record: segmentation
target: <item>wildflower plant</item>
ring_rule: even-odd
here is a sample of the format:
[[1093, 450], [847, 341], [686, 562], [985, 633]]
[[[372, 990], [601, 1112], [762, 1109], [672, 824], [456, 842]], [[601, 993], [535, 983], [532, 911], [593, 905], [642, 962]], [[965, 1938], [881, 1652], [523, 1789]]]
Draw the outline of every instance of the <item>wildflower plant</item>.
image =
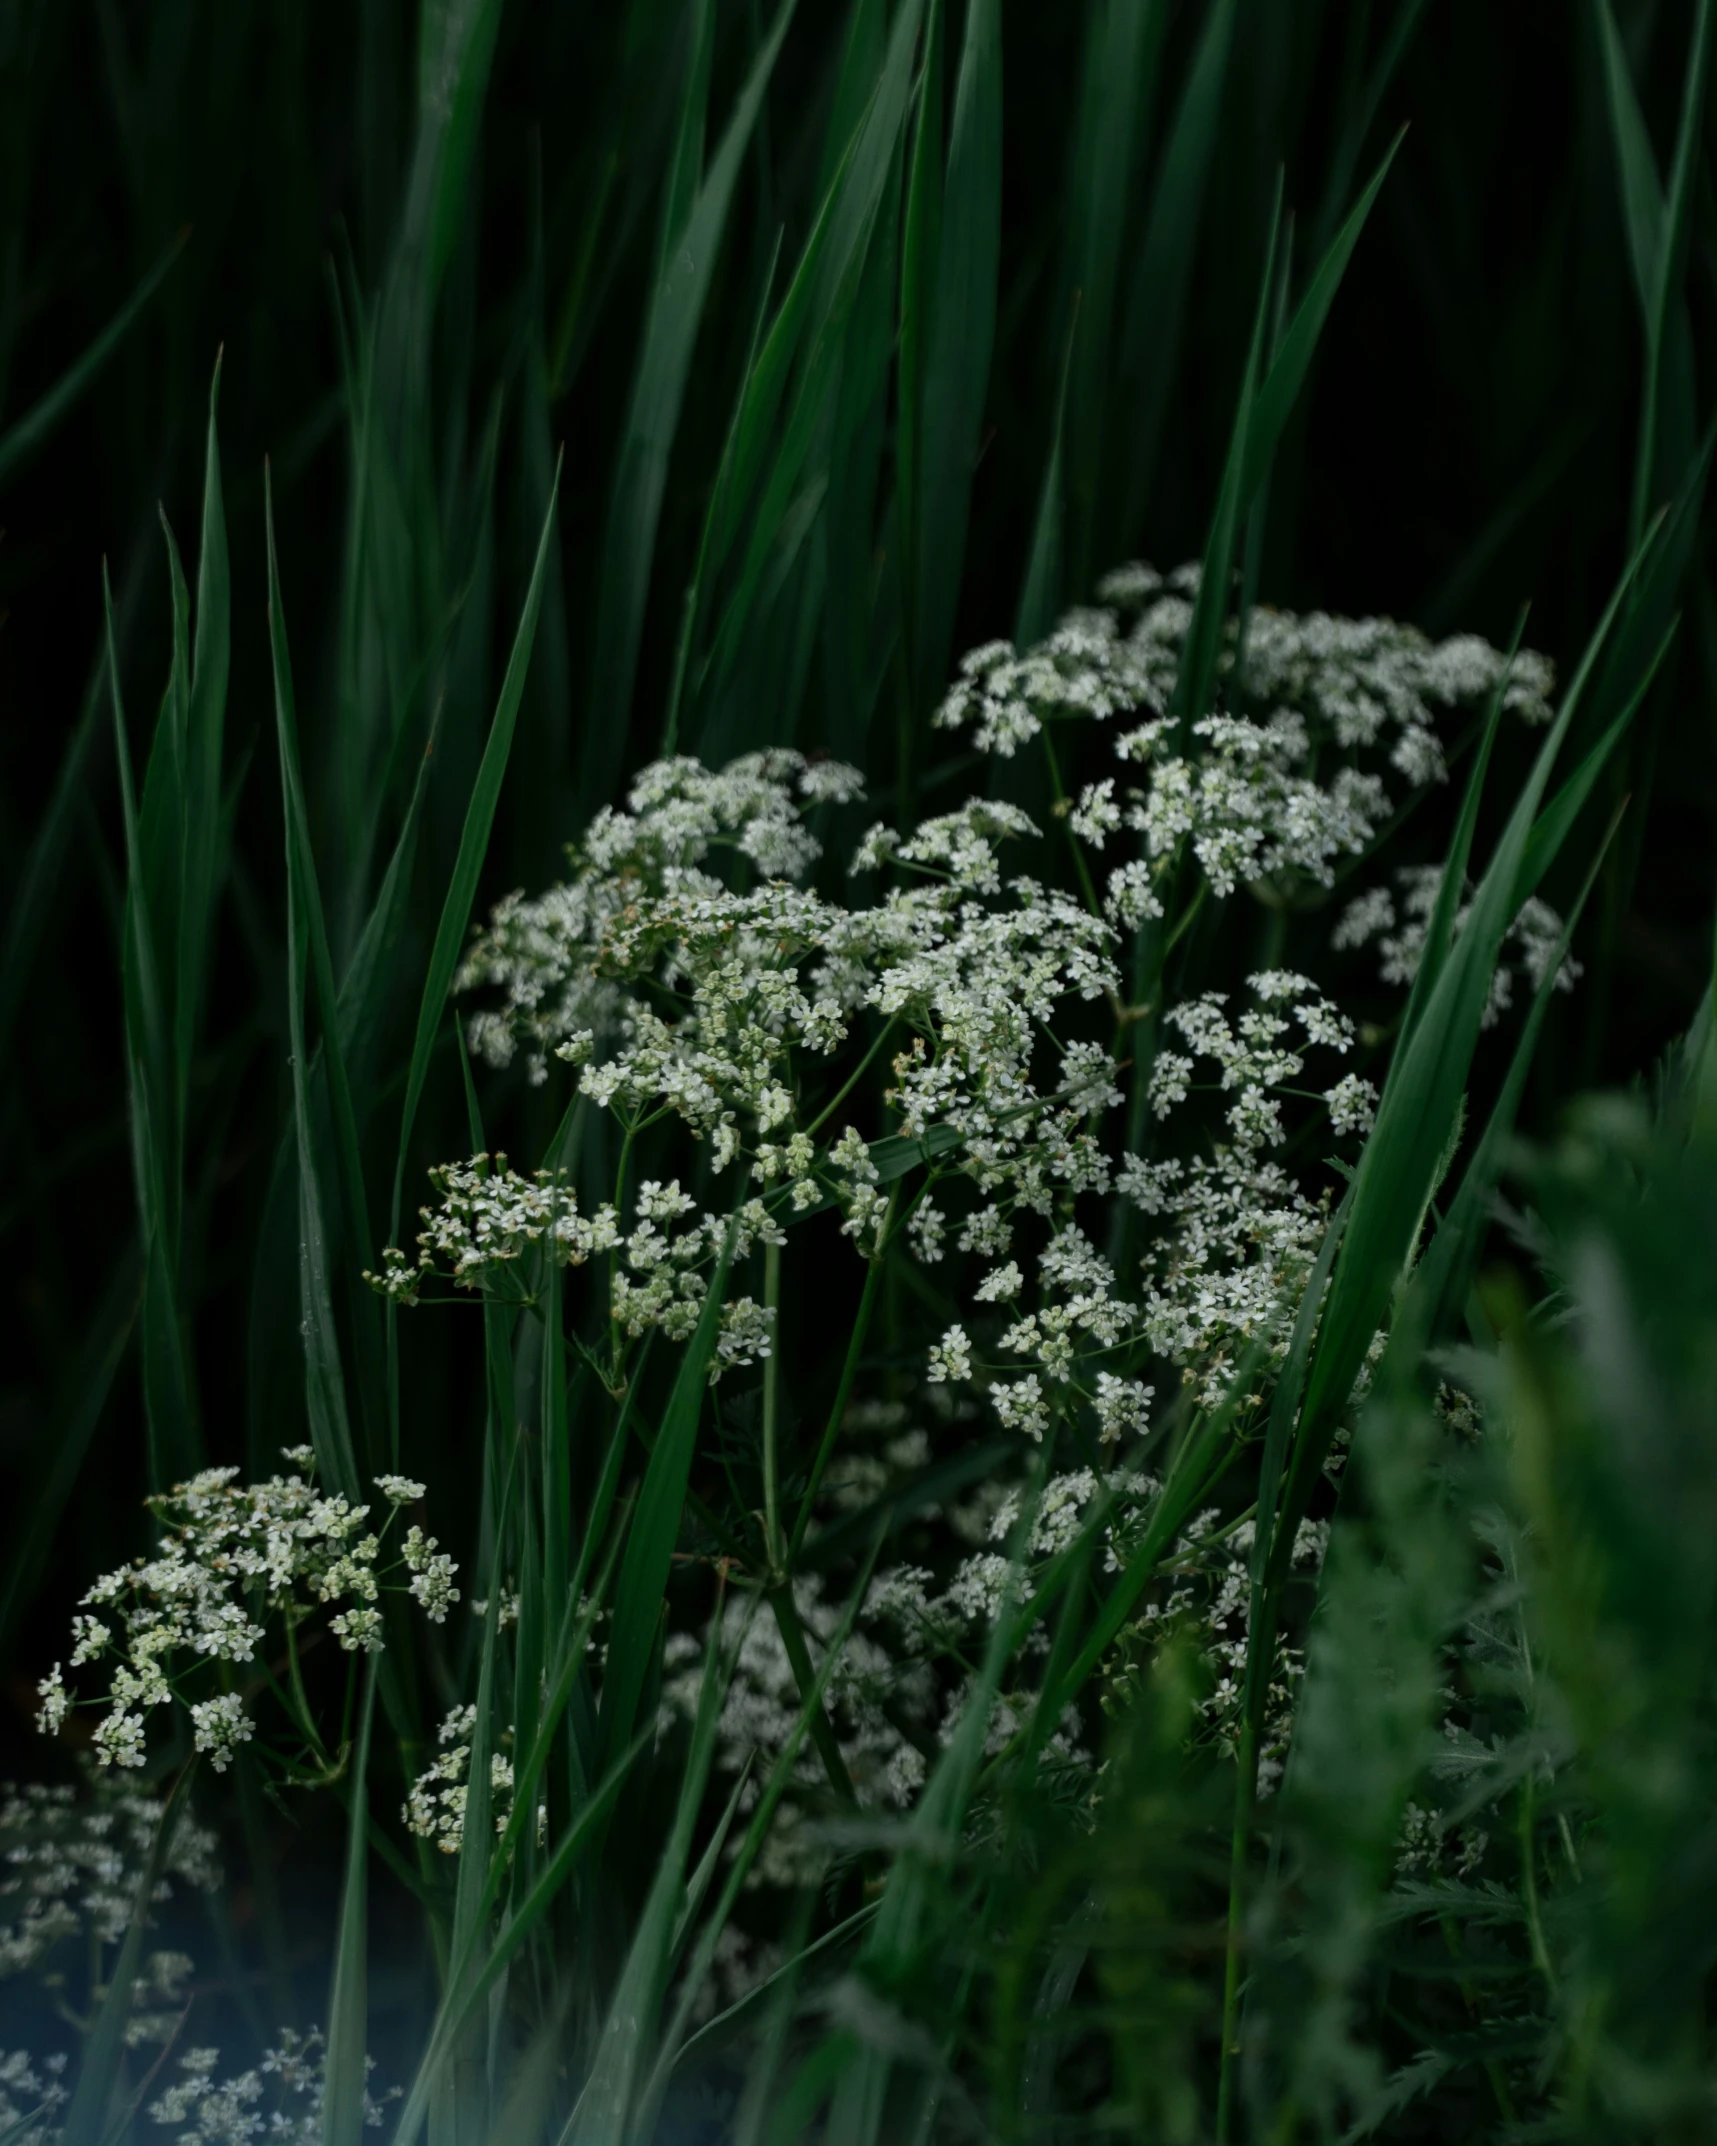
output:
[[[414, 1525], [388, 1543], [403, 1508], [423, 1499], [423, 1485], [387, 1474], [376, 1485], [385, 1515], [374, 1532], [366, 1525], [372, 1509], [317, 1490], [314, 1451], [306, 1445], [285, 1454], [293, 1472], [241, 1488], [236, 1468], [211, 1469], [148, 1502], [160, 1535], [155, 1553], [100, 1577], [87, 1591], [73, 1628], [72, 1672], [94, 1664], [108, 1673], [104, 1712], [92, 1731], [91, 1746], [100, 1765], [139, 1770], [147, 1763], [147, 1717], [156, 1710], [183, 1709], [195, 1748], [219, 1774], [255, 1733], [253, 1699], [266, 1689], [321, 1766], [330, 1764], [328, 1748], [311, 1714], [300, 1663], [306, 1627], [318, 1619], [343, 1653], [351, 1657], [380, 1653], [384, 1644], [383, 1591], [409, 1598], [431, 1622], [440, 1623], [459, 1598], [452, 1560]], [[57, 1662], [40, 1685], [38, 1727], [55, 1735], [79, 1701]]]
[[[486, 429], [473, 420], [468, 229], [495, 9], [425, 11], [417, 134], [386, 274], [336, 278], [353, 488], [332, 659], [301, 722], [266, 472], [261, 495], [279, 792], [285, 818], [277, 1069], [291, 1100], [257, 1225], [246, 1467], [200, 1399], [191, 1309], [222, 1160], [202, 1139], [217, 889], [230, 876], [248, 944], [269, 902], [253, 900], [222, 768], [229, 662], [226, 521], [212, 396], [195, 603], [170, 532], [170, 674], [143, 783], [135, 785], [122, 684], [125, 596], [107, 605], [103, 714], [112, 713], [125, 867], [123, 1067], [140, 1220], [136, 1306], [149, 1485], [132, 1559], [78, 1602], [37, 1725], [92, 1781], [68, 1799], [21, 1791], [0, 1818], [48, 1845], [19, 1848], [0, 1929], [21, 1974], [85, 1947], [80, 2064], [0, 2043], [0, 2127], [9, 2138], [837, 2145], [1043, 2132], [1200, 2138], [1365, 2136], [1428, 2097], [1450, 2136], [1586, 2136], [1707, 2107], [1700, 2004], [1672, 1988], [1676, 2064], [1651, 2044], [1653, 1821], [1620, 1755], [1648, 1726], [1593, 1665], [1668, 1662], [1660, 1695], [1697, 1712], [1698, 1650], [1631, 1611], [1622, 1580], [1585, 1622], [1537, 1540], [1598, 1570], [1618, 1420], [1613, 1375], [1582, 1414], [1477, 1261], [1551, 995], [1580, 975], [1547, 894], [1667, 643], [1703, 467], [1647, 529], [1660, 353], [1649, 386], [1630, 563], [1565, 688], [1544, 655], [1260, 602], [1272, 461], [1388, 163], [1342, 201], [1369, 117], [1338, 154], [1318, 258], [1294, 274], [1279, 195], [1203, 558], [1171, 573], [1091, 569], [1144, 524], [1170, 361], [1139, 350], [1138, 322], [1178, 323], [1234, 11], [1174, 17], [1197, 45], [1160, 157], [1146, 140], [1161, 10], [1087, 9], [1066, 256], [1052, 279], [1078, 304], [1014, 633], [953, 666], [955, 617], [1008, 614], [960, 596], [989, 409], [1001, 237], [1002, 9], [857, 6], [826, 103], [832, 114], [805, 216], [795, 180], [717, 464], [676, 439], [735, 191], [776, 174], [762, 123], [793, 8], [730, 39], [722, 10], [693, 9], [671, 67], [647, 11], [618, 40], [675, 90], [622, 97], [572, 285], [544, 310], [564, 212], [532, 200], [531, 275]], [[154, 1929], [180, 1879], [195, 1886], [191, 1798], [242, 1834], [276, 2001], [297, 1973], [264, 1839], [344, 1840], [326, 2002], [245, 2022], [256, 2062], [229, 2061], [209, 1980]], [[662, 177], [633, 381], [571, 674], [551, 413]], [[1562, 1205], [1551, 1284], [1599, 1327], [1628, 1233], [1579, 1219], [1594, 1155], [1540, 1180]], [[516, 451], [539, 532], [506, 668], [482, 693], [499, 560], [495, 469]], [[1688, 135], [1668, 189], [1629, 185], [1664, 308], [1685, 255]], [[658, 665], [653, 561], [662, 531], [691, 574]], [[1129, 297], [1121, 204], [1161, 168]], [[1704, 1630], [1686, 1542], [1666, 1547], [1683, 1629]], [[638, 686], [666, 682], [659, 730], [639, 749]], [[412, 1977], [369, 1971], [410, 1925]], [[680, 510], [663, 518], [669, 464], [699, 467]], [[366, 65], [386, 74], [387, 10], [364, 28]], [[1647, 1993], [1603, 1967], [1606, 1923]], [[1577, 1449], [1547, 1456], [1551, 1417], [1580, 1421]], [[372, 2082], [378, 2021], [402, 2076]]]

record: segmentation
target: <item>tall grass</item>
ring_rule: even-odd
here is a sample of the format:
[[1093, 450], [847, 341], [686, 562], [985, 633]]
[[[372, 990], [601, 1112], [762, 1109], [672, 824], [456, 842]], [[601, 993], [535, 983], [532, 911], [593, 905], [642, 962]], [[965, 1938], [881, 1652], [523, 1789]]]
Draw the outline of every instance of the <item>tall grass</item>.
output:
[[[199, 1990], [159, 2077], [126, 2022], [176, 1800], [114, 1950], [98, 1944], [66, 2137], [158, 2136], [144, 2111], [185, 2049], [318, 2019], [328, 2036], [313, 2117], [328, 2142], [365, 2127], [365, 2050], [400, 2098], [382, 2113], [392, 2137], [596, 2141], [1705, 2135], [1711, 1425], [1709, 737], [1716, 617], [1705, 562], [1708, 7], [1631, 11], [1602, 0], [1550, 34], [1455, 9], [1104, 0], [1019, 20], [991, 0], [853, 0], [839, 15], [651, 0], [589, 19], [435, 0], [220, 18], [175, 2], [133, 18], [0, 6], [0, 479], [7, 694], [51, 742], [40, 769], [13, 742], [0, 1003], [20, 1298], [30, 1308], [0, 1625], [26, 1697], [82, 1587], [147, 1544], [135, 1500], [213, 1463], [252, 1479], [307, 1442], [323, 1490], [376, 1506], [379, 1476], [419, 1477], [468, 1599], [426, 1628], [402, 1594], [383, 1595], [384, 1651], [293, 1647], [289, 1757], [242, 1745], [219, 1784], [181, 1722], [151, 1750], [150, 1780], [223, 1813], [220, 1986]], [[971, 794], [1027, 803], [1058, 844], [1030, 869], [1097, 904], [1069, 818], [1083, 747], [990, 761], [930, 728], [962, 647], [1009, 631], [1022, 648], [1139, 549], [1202, 559], [1164, 717], [1184, 749], [1237, 679], [1255, 607], [1301, 602], [1513, 629], [1564, 660], [1552, 727], [1535, 746], [1505, 720], [1502, 683], [1453, 748], [1458, 782], [1390, 827], [1383, 855], [1442, 867], [1404, 1006], [1349, 978], [1382, 1096], [1369, 1138], [1324, 1175], [1326, 1230], [1276, 1323], [1158, 1420], [1161, 1483], [1136, 1532], [1105, 1501], [1040, 1559], [1037, 1515], [1080, 1457], [946, 1419], [940, 1444], [875, 1482], [861, 1410], [919, 1404], [925, 1350], [963, 1300], [907, 1224], [962, 1159], [957, 1123], [909, 1133], [884, 1116], [888, 1028], [857, 1031], [851, 1088], [812, 1099], [886, 1128], [869, 1145], [883, 1221], [855, 1272], [820, 1193], [787, 1254], [744, 1239], [704, 1151], [468, 1058], [453, 988], [474, 925], [662, 755], [852, 762], [904, 832]], [[620, 1324], [539, 1245], [476, 1304], [405, 1308], [366, 1276], [406, 1238], [431, 1164], [506, 1145], [589, 1213], [677, 1169], [724, 1224], [700, 1315], [624, 1347]], [[856, 1788], [839, 1728], [873, 1576], [948, 1539], [933, 1532], [977, 1483], [1012, 1482], [1014, 1566], [941, 1724], [908, 1723], [923, 1782], [899, 1812]], [[1324, 895], [1209, 900], [1178, 851], [1164, 913], [1131, 929], [1111, 997], [1127, 1132], [1111, 1145], [1155, 1154], [1164, 1011], [1250, 967], [1321, 973]], [[1178, 1611], [1202, 1516], [1248, 1531], [1232, 1737], [1212, 1737], [1212, 1667]], [[1504, 937], [1547, 887], [1580, 928], [1582, 990], [1564, 1004], [1553, 961], [1505, 1047], [1485, 1035]], [[1554, 201], [1498, 268], [1484, 226], [1523, 153], [1504, 102], [1531, 93], [1562, 112]], [[401, 1831], [438, 1720], [469, 1704], [456, 1854]], [[744, 1769], [726, 1768], [731, 1703], [776, 1632], [789, 1693]], [[73, 174], [49, 117], [101, 77], [113, 117], [93, 171]], [[780, 1312], [774, 1353], [711, 1384], [738, 1294]], [[1599, 1072], [1636, 1073], [1707, 999], [1648, 1091], [1555, 1111]], [[1284, 1775], [1270, 1790], [1279, 1645], [1304, 1652]], [[816, 1877], [784, 1884], [770, 1861], [789, 1815], [809, 1825]], [[96, 220], [124, 205], [131, 258], [82, 269]], [[1060, 1765], [1062, 1723], [1092, 1745], [1085, 1787]], [[860, 831], [843, 803], [814, 823], [832, 853]], [[1332, 1524], [1328, 1559], [1310, 1587], [1300, 1545]], [[1141, 1232], [1118, 1220], [1109, 1249], [1138, 1271]], [[1608, 326], [1630, 284], [1637, 347]]]

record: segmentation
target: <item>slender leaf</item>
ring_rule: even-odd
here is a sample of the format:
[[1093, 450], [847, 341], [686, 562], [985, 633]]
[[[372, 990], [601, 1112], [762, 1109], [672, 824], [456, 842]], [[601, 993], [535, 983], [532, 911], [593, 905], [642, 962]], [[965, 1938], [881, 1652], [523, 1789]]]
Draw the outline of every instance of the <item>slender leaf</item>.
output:
[[190, 235], [188, 229], [180, 233], [153, 268], [146, 274], [119, 311], [50, 390], [0, 437], [0, 485], [12, 477], [46, 442], [89, 387], [122, 342], [176, 262]]

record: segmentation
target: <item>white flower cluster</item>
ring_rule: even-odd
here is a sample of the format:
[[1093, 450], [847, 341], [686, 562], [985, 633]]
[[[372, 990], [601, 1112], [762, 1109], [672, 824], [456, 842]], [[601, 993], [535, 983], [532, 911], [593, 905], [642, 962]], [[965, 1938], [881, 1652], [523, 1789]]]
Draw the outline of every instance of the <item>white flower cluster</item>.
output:
[[[1409, 866], [1395, 871], [1395, 893], [1385, 883], [1374, 886], [1347, 905], [1331, 936], [1331, 946], [1341, 952], [1377, 940], [1383, 982], [1408, 987], [1418, 971], [1443, 872], [1440, 866]], [[1481, 1025], [1491, 1028], [1513, 1004], [1516, 985], [1522, 983], [1529, 994], [1537, 991], [1556, 962], [1565, 925], [1556, 912], [1538, 896], [1529, 897], [1507, 929], [1502, 952], [1491, 979]], [[1557, 965], [1553, 989], [1571, 991], [1582, 970], [1570, 954]], [[1467, 920], [1470, 900], [1457, 911], [1456, 930]]]
[[[179, 2059], [174, 2080], [147, 2110], [155, 2125], [179, 2127], [174, 2146], [246, 2146], [246, 2142], [264, 2138], [281, 2146], [318, 2146], [323, 2136], [326, 2048], [320, 2029], [303, 2034], [285, 2028], [252, 2070], [218, 2079], [220, 2052], [213, 2048], [192, 2048]], [[365, 2088], [362, 2106], [365, 2127], [380, 2127], [388, 2104], [400, 2095], [397, 2088], [378, 2100]], [[366, 2059], [366, 2071], [374, 2071], [374, 2059]]]
[[38, 2125], [49, 2120], [69, 2101], [70, 2093], [63, 2081], [67, 2060], [63, 2052], [34, 2060], [27, 2051], [0, 2049], [0, 2136], [19, 2139], [21, 2146], [36, 2146], [48, 2136]]
[[[1231, 1022], [1224, 1010], [1228, 995], [1212, 991], [1169, 1009], [1166, 1019], [1188, 1047], [1185, 1053], [1160, 1051], [1153, 1066], [1149, 1091], [1153, 1111], [1160, 1121], [1188, 1096], [1197, 1057], [1212, 1059], [1219, 1070], [1219, 1089], [1235, 1097], [1226, 1116], [1236, 1149], [1248, 1155], [1282, 1142], [1284, 1132], [1278, 1091], [1301, 1077], [1307, 1047], [1326, 1047], [1345, 1054], [1353, 1039], [1353, 1024], [1305, 977], [1289, 971], [1265, 971], [1246, 979], [1255, 1003]], [[1346, 1098], [1358, 1090], [1343, 1090], [1345, 1114], [1355, 1114]]]
[[[140, 1767], [145, 1761], [145, 1714], [180, 1697], [189, 1708], [195, 1746], [221, 1772], [254, 1729], [241, 1693], [227, 1688], [196, 1701], [186, 1688], [200, 1661], [223, 1665], [229, 1675], [254, 1663], [272, 1616], [293, 1627], [318, 1608], [330, 1609], [329, 1629], [346, 1653], [381, 1651], [378, 1560], [385, 1534], [366, 1529], [370, 1508], [316, 1489], [312, 1449], [300, 1446], [285, 1453], [295, 1473], [240, 1487], [235, 1467], [210, 1469], [147, 1502], [162, 1536], [156, 1553], [99, 1578], [82, 1598], [84, 1609], [74, 1620], [71, 1667], [112, 1659], [107, 1711], [92, 1738], [102, 1766]], [[407, 1589], [436, 1621], [456, 1597], [452, 1563], [414, 1528], [406, 1543]], [[57, 1663], [40, 1685], [39, 1729], [56, 1734], [75, 1700]], [[392, 1518], [405, 1493], [420, 1494], [423, 1486], [392, 1476], [383, 1480]]]
[[[471, 1026], [471, 1046], [490, 1063], [504, 1066], [522, 1043], [532, 1079], [543, 1080], [551, 1053], [578, 1059], [593, 1037], [610, 1035], [625, 1017], [621, 982], [635, 960], [635, 934], [666, 928], [634, 911], [640, 900], [683, 901], [694, 917], [699, 896], [723, 896], [724, 882], [702, 868], [712, 853], [729, 853], [768, 880], [799, 880], [816, 860], [821, 848], [804, 821], [817, 807], [859, 799], [863, 784], [856, 771], [835, 762], [811, 763], [795, 752], [775, 750], [748, 755], [716, 773], [687, 757], [655, 763], [636, 779], [625, 811], [602, 810], [573, 851], [574, 877], [539, 898], [510, 895], [494, 912], [457, 975], [455, 989], [498, 988], [506, 995], [502, 1010], [477, 1015]], [[602, 956], [612, 938], [616, 959]]]
[[1152, 1352], [1182, 1366], [1204, 1407], [1216, 1406], [1248, 1346], [1259, 1344], [1273, 1367], [1287, 1350], [1287, 1314], [1310, 1275], [1327, 1221], [1325, 1204], [1309, 1200], [1282, 1165], [1238, 1146], [1206, 1156], [1148, 1162], [1129, 1156], [1117, 1185], [1160, 1229], [1145, 1259], [1148, 1275], [1139, 1327]]
[[[1235, 1756], [1242, 1726], [1251, 1593], [1248, 1559], [1254, 1540], [1251, 1520], [1222, 1528], [1214, 1508], [1195, 1514], [1165, 1562], [1163, 1582], [1125, 1633], [1108, 1670], [1107, 1707], [1121, 1702], [1138, 1665], [1150, 1659], [1168, 1634], [1191, 1636], [1212, 1683], [1200, 1705], [1206, 1735], [1227, 1758]], [[1287, 1752], [1295, 1698], [1304, 1670], [1303, 1652], [1278, 1635], [1267, 1692], [1259, 1752], [1258, 1789], [1267, 1795], [1280, 1779]], [[1319, 1569], [1328, 1546], [1328, 1523], [1305, 1520], [1297, 1530], [1291, 1550], [1292, 1564], [1311, 1574]]]
[[562, 1172], [540, 1171], [528, 1179], [509, 1169], [506, 1156], [480, 1153], [466, 1163], [446, 1165], [429, 1172], [440, 1200], [419, 1210], [426, 1226], [418, 1238], [419, 1252], [414, 1266], [397, 1246], [384, 1249], [381, 1274], [366, 1272], [365, 1280], [396, 1302], [414, 1304], [425, 1278], [440, 1273], [460, 1287], [495, 1286], [499, 1275], [533, 1249], [543, 1249], [561, 1265], [580, 1265], [619, 1241], [614, 1209], [605, 1202], [591, 1218], [579, 1215], [576, 1196]]
[[[736, 1777], [756, 1753], [781, 1752], [803, 1712], [799, 1689], [776, 1620], [753, 1599], [734, 1594], [724, 1604], [719, 1631], [670, 1634], [664, 1659], [663, 1706], [689, 1719], [696, 1713], [705, 1649], [715, 1643], [736, 1662], [718, 1727], [717, 1766]], [[852, 1630], [829, 1677], [824, 1702], [847, 1773], [862, 1804], [871, 1808], [908, 1803], [926, 1776], [924, 1752], [897, 1724], [921, 1718], [934, 1688], [925, 1667], [889, 1651], [864, 1629]], [[807, 1737], [796, 1756], [792, 1798], [766, 1841], [752, 1877], [753, 1884], [790, 1885], [816, 1880], [827, 1852], [806, 1823], [806, 1806], [827, 1798], [828, 1786], [821, 1759]], [[794, 1582], [794, 1602], [813, 1668], [819, 1668], [841, 1622], [840, 1604], [825, 1601], [820, 1577], [806, 1574]], [[754, 1808], [762, 1787], [754, 1772], [741, 1796], [741, 1812]]]
[[[443, 1719], [437, 1735], [443, 1751], [415, 1780], [401, 1814], [408, 1831], [433, 1843], [444, 1855], [457, 1855], [462, 1848], [476, 1707], [469, 1704], [452, 1709]], [[509, 1728], [500, 1737], [503, 1748], [491, 1752], [489, 1764], [494, 1830], [498, 1838], [503, 1833], [512, 1813], [515, 1778], [511, 1756], [512, 1733]], [[539, 1846], [546, 1831], [546, 1806], [538, 1805], [537, 1832]]]
[[[121, 1942], [134, 1907], [138, 1884], [165, 1812], [165, 1804], [128, 1782], [98, 1775], [84, 1796], [68, 1786], [0, 1784], [0, 1978], [39, 1969], [55, 1946], [70, 1941], [80, 1954]], [[176, 1882], [207, 1893], [221, 1884], [214, 1835], [181, 1812], [167, 1854], [159, 1900], [170, 1899]], [[152, 1966], [148, 1971], [158, 1984], [164, 1977]]]
[[1199, 578], [1195, 565], [1164, 578], [1138, 564], [1105, 579], [1102, 605], [1070, 612], [1044, 642], [1018, 655], [1000, 641], [971, 652], [934, 720], [943, 728], [970, 728], [978, 749], [1008, 758], [1046, 728], [1078, 719], [1146, 718], [1114, 740], [1118, 758], [1146, 769], [1142, 783], [1118, 791], [1115, 776], [1089, 783], [1071, 807], [1071, 829], [1099, 852], [1124, 828], [1143, 836], [1143, 854], [1110, 872], [1105, 909], [1126, 930], [1161, 912], [1161, 885], [1187, 845], [1219, 899], [1243, 883], [1281, 898], [1303, 882], [1328, 888], [1338, 859], [1360, 854], [1393, 808], [1384, 771], [1358, 765], [1357, 754], [1375, 754], [1412, 788], [1444, 780], [1447, 768], [1435, 726], [1439, 710], [1476, 707], [1507, 673], [1503, 704], [1531, 723], [1546, 720], [1553, 673], [1547, 659], [1529, 650], [1509, 658], [1472, 635], [1437, 643], [1393, 621], [1254, 609], [1240, 649], [1238, 623], [1230, 621], [1217, 675], [1217, 707], [1191, 710], [1185, 732], [1167, 720]]

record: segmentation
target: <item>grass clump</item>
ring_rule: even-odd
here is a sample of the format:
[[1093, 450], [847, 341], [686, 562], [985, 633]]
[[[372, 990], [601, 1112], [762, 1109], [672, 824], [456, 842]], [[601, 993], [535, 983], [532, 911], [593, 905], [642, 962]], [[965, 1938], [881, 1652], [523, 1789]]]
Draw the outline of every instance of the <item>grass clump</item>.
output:
[[[1322, 189], [1273, 167], [1248, 196], [1243, 290], [1205, 293], [1199, 252], [1250, 51], [1247, 8], [1090, 7], [1064, 54], [988, 3], [858, 0], [840, 23], [641, 3], [578, 51], [613, 108], [594, 163], [534, 148], [518, 288], [491, 310], [474, 196], [531, 32], [491, 4], [422, 11], [409, 127], [393, 12], [363, 14], [365, 223], [330, 274], [344, 486], [312, 545], [291, 454], [229, 497], [220, 362], [206, 409], [195, 579], [165, 522], [164, 690], [145, 749], [125, 709], [141, 617], [132, 574], [105, 586], [99, 666], [11, 926], [0, 1030], [15, 1022], [99, 722], [115, 741], [120, 855], [109, 909], [136, 1235], [91, 1320], [0, 1603], [61, 1788], [6, 1792], [0, 2137], [568, 2142], [1637, 2137], [1707, 2129], [1707, 1560], [1713, 1094], [1709, 1001], [1656, 1080], [1516, 1136], [1583, 994], [1607, 1004], [1633, 861], [1617, 794], [1671, 705], [1710, 450], [1691, 436], [1683, 311], [1701, 98], [1690, 85], [1662, 186], [1614, 22], [1595, 17], [1649, 359], [1620, 578], [1569, 663], [1512, 640], [1290, 606], [1270, 548], [1302, 463], [1307, 392], [1409, 153], [1377, 123], [1423, 10], [1353, 44]], [[1066, 166], [1031, 278], [1013, 260], [1015, 72], [1037, 59], [1067, 70]], [[1054, 292], [1005, 577], [983, 473], [1031, 293]], [[171, 280], [162, 268], [0, 446], [0, 482], [40, 452]], [[1172, 425], [1193, 316], [1225, 357], [1195, 509]], [[135, 1487], [98, 1502], [79, 1475], [136, 1338]], [[582, 377], [613, 409], [601, 470], [553, 450], [561, 396]], [[1186, 522], [1202, 549], [1174, 572], [1102, 563]], [[253, 706], [274, 718], [257, 767], [229, 730]]]

